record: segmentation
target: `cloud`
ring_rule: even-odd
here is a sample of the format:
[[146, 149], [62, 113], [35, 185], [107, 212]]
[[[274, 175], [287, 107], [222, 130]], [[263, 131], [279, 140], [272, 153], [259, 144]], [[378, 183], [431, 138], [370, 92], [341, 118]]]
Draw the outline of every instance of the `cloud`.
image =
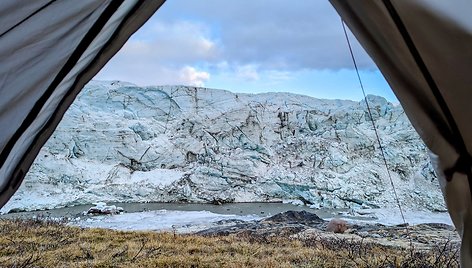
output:
[[204, 24], [196, 22], [180, 21], [167, 23], [158, 21], [150, 21], [145, 27], [126, 43], [123, 47], [101, 71], [95, 78], [102, 80], [126, 80], [141, 85], [174, 84], [179, 84], [203, 86], [211, 75], [200, 68], [192, 67], [200, 63], [211, 62], [217, 59], [218, 54], [216, 42], [208, 37], [208, 29]]
[[201, 71], [197, 71], [194, 67], [186, 66], [180, 70], [179, 79], [180, 80], [178, 84], [190, 85], [195, 86], [200, 86], [198, 87], [204, 86], [204, 82], [208, 80], [210, 78], [210, 74], [206, 72]]
[[[231, 65], [257, 65], [261, 69], [286, 70], [319, 69], [339, 70], [345, 68], [352, 69], [353, 65], [351, 59], [343, 32], [340, 18], [328, 1], [294, 1], [289, 3], [284, 0], [260, 1], [250, 0], [228, 1], [213, 0], [197, 1], [174, 0], [166, 2], [165, 6], [156, 15], [155, 20], [170, 21], [191, 18], [196, 21], [204, 21], [208, 25], [213, 26], [206, 28], [218, 36], [218, 61], [226, 61]], [[376, 69], [369, 57], [351, 35], [351, 40], [359, 67], [365, 69]]]
[[143, 64], [136, 63], [124, 66], [120, 64], [115, 64], [112, 62], [106, 66], [108, 67], [102, 71], [94, 78], [100, 80], [118, 80], [131, 82], [141, 86], [156, 85], [181, 85], [204, 86], [206, 81], [210, 78], [210, 74], [208, 72], [202, 71], [190, 66], [176, 67], [170, 67], [157, 64], [151, 64], [147, 63]]
[[168, 23], [156, 21], [152, 21], [145, 27], [133, 38], [126, 43], [120, 52], [121, 57], [131, 58], [140, 60], [153, 61], [158, 63], [185, 64], [189, 64], [201, 61], [210, 61], [217, 58], [217, 47], [214, 41], [207, 37], [208, 30], [202, 23], [193, 23], [185, 21], [180, 21]]
[[[352, 69], [353, 65], [342, 29], [340, 18], [327, 1], [296, 1], [288, 3], [284, 0], [261, 1], [251, 0], [228, 1], [212, 0], [196, 1], [174, 0], [167, 1], [147, 23], [131, 38], [111, 61], [95, 78], [104, 80], [117, 79], [130, 81], [141, 85], [162, 84], [179, 84], [204, 85], [210, 78], [210, 74], [221, 74], [234, 80], [254, 82], [262, 79], [269, 79], [275, 81], [290, 80], [294, 73], [306, 70], [331, 70]], [[351, 37], [358, 66], [362, 69], [372, 70], [376, 67], [357, 42]]]

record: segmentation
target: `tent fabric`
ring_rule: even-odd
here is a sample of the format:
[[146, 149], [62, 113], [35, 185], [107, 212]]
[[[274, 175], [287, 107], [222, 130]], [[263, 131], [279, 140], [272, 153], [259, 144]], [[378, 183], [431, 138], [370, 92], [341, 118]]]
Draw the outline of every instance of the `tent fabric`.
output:
[[164, 0], [143, 1], [133, 0], [111, 0], [97, 1], [93, 0], [75, 1], [71, 0], [51, 1], [6, 0], [0, 2], [0, 58], [2, 62], [0, 69], [0, 155], [0, 206], [4, 205], [18, 188], [37, 154], [54, 130], [65, 112], [82, 88], [122, 46], [133, 33], [163, 4]]
[[472, 92], [472, 25], [469, 12], [472, 8], [472, 2], [459, 0], [451, 1], [401, 0], [366, 1], [361, 4], [355, 1], [331, 0], [332, 4], [377, 65], [390, 85], [416, 130], [430, 150], [433, 161], [451, 218], [462, 239], [461, 252], [461, 263], [463, 267], [472, 267], [472, 202], [469, 181], [472, 177], [471, 171], [472, 131], [472, 111], [471, 106]]

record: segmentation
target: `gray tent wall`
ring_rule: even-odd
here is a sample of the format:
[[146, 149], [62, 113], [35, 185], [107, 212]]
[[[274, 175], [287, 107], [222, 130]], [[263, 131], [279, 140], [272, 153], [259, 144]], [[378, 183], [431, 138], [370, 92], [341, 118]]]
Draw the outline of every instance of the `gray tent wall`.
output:
[[462, 239], [461, 254], [461, 263], [463, 267], [472, 267], [472, 207], [469, 181], [472, 177], [471, 169], [472, 133], [472, 22], [470, 15], [472, 8], [472, 2], [467, 0], [444, 1], [422, 0], [395, 0], [361, 1], [330, 0], [331, 2], [353, 33], [377, 64], [396, 95], [413, 125], [430, 150], [449, 212]]
[[67, 109], [83, 87], [122, 46], [133, 33], [163, 4], [164, 0], [139, 1], [135, 0], [83, 0], [79, 1], [71, 0], [54, 1], [44, 0], [2, 0], [0, 4], [0, 137], [0, 207], [4, 205], [19, 187], [26, 173], [43, 145], [51, 135]]

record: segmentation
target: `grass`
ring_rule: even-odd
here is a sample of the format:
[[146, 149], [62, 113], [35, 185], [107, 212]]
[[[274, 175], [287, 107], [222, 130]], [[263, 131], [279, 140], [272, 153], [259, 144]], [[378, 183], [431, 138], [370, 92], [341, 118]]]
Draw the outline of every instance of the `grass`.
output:
[[0, 267], [7, 267], [458, 267], [457, 248], [447, 243], [425, 251], [391, 247], [351, 240], [316, 237], [304, 238], [295, 238], [276, 236], [247, 235], [207, 237], [195, 235], [182, 235], [171, 233], [143, 232], [127, 232], [102, 229], [85, 229], [67, 226], [61, 223], [39, 220], [0, 220]]

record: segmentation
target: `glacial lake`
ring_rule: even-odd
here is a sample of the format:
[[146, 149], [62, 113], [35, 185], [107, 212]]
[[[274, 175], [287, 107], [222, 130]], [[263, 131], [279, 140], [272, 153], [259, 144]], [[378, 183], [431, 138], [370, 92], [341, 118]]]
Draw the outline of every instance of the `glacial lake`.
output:
[[[259, 218], [268, 217], [283, 212], [291, 210], [296, 211], [305, 211], [313, 213], [326, 220], [333, 218], [342, 218], [351, 222], [364, 223], [379, 223], [389, 225], [403, 224], [403, 221], [398, 209], [392, 208], [368, 209], [358, 209], [354, 210], [344, 209], [313, 209], [306, 206], [301, 206], [288, 203], [259, 203], [229, 203], [220, 205], [208, 204], [180, 203], [111, 203], [107, 204], [122, 207], [124, 210], [123, 215], [117, 215], [113, 217], [109, 215], [100, 216], [84, 214], [93, 204], [37, 211], [21, 212], [11, 213], [0, 215], [0, 219], [29, 218], [39, 217], [48, 218], [65, 218], [74, 222], [78, 222], [80, 226], [91, 226], [89, 225], [80, 223], [101, 222], [110, 221], [112, 225], [139, 225], [139, 221], [149, 220], [156, 224], [160, 222], [166, 222], [170, 219], [176, 220], [180, 219], [183, 223], [188, 221], [187, 225], [194, 223], [191, 217], [203, 218], [208, 217], [208, 221], [214, 221], [219, 215], [223, 218], [233, 218], [237, 219], [252, 218]], [[411, 224], [430, 223], [443, 223], [452, 225], [452, 222], [447, 212], [434, 212], [422, 210], [410, 210], [404, 210], [404, 215], [407, 223]], [[97, 223], [94, 227], [102, 227], [107, 228], [109, 225]], [[205, 220], [201, 218], [199, 224], [205, 224]], [[123, 220], [126, 222], [118, 223]], [[188, 215], [189, 219], [184, 215]]]
[[[220, 205], [208, 204], [182, 203], [107, 203], [107, 205], [115, 205], [123, 208], [125, 213], [152, 211], [160, 210], [177, 211], [206, 211], [218, 214], [243, 216], [250, 215], [256, 215], [260, 217], [264, 217], [291, 210], [296, 211], [300, 211], [304, 210], [316, 214], [322, 218], [331, 218], [348, 210], [318, 209], [313, 209], [306, 206], [299, 206], [288, 203], [260, 203], [228, 203]], [[84, 217], [84, 212], [94, 205], [90, 204], [88, 205], [83, 205], [46, 210], [22, 212], [17, 212], [0, 215], [0, 218], [8, 219], [17, 218], [31, 218], [36, 216], [56, 218], [69, 218]]]

